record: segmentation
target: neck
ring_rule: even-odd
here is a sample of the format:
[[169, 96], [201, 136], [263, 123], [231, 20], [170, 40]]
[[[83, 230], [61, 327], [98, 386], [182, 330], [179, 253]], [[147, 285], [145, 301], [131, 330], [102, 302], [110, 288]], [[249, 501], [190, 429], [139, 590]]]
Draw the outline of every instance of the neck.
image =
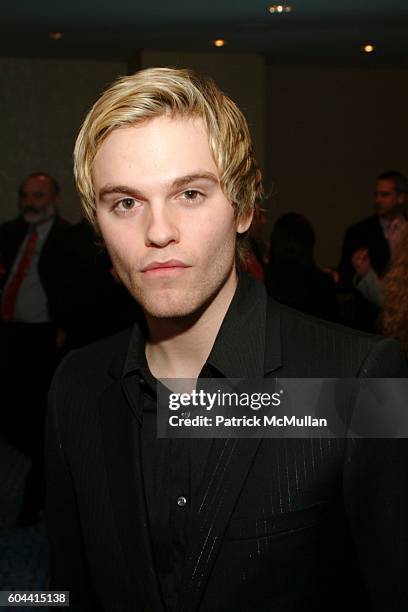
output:
[[213, 298], [196, 312], [185, 317], [166, 319], [152, 317], [145, 312], [149, 333], [149, 337], [146, 343], [146, 358], [151, 372], [157, 378], [181, 378], [196, 379], [205, 363], [210, 353], [237, 286], [237, 278], [235, 270]]

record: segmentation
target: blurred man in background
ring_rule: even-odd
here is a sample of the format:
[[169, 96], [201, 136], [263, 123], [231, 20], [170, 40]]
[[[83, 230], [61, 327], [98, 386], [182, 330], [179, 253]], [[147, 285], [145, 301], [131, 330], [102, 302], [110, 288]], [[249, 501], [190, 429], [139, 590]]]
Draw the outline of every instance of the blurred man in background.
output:
[[10, 441], [25, 451], [31, 459], [31, 466], [26, 481], [23, 504], [18, 522], [22, 526], [37, 522], [44, 498], [43, 470], [43, 437], [46, 394], [56, 361], [56, 348], [57, 328], [53, 319], [51, 300], [56, 274], [53, 255], [54, 249], [69, 224], [58, 215], [58, 206], [60, 202], [60, 188], [54, 177], [42, 172], [29, 175], [22, 183], [19, 190], [19, 217], [0, 225], [0, 364], [4, 380], [3, 389], [7, 397], [12, 398], [12, 403], [4, 403], [1, 418], [2, 427]]
[[407, 199], [408, 187], [408, 180], [402, 173], [395, 171], [390, 171], [382, 174], [377, 178], [375, 192], [375, 213], [369, 217], [355, 224], [347, 229], [344, 237], [342, 255], [339, 266], [340, 280], [343, 285], [350, 287], [355, 273], [352, 260], [354, 253], [364, 251], [370, 259], [372, 266], [380, 277], [384, 274], [390, 258], [390, 235], [394, 230], [396, 224], [404, 222], [406, 212], [405, 208]]
[[355, 224], [347, 229], [344, 236], [341, 260], [338, 268], [340, 279], [339, 287], [342, 291], [353, 293], [354, 299], [353, 320], [347, 322], [358, 328], [368, 331], [376, 331], [377, 327], [378, 306], [375, 300], [367, 299], [372, 294], [366, 291], [367, 282], [365, 278], [369, 271], [379, 279], [384, 275], [388, 268], [395, 240], [406, 220], [406, 206], [408, 190], [408, 182], [406, 176], [397, 171], [389, 171], [378, 176], [375, 189], [375, 213], [369, 217]]

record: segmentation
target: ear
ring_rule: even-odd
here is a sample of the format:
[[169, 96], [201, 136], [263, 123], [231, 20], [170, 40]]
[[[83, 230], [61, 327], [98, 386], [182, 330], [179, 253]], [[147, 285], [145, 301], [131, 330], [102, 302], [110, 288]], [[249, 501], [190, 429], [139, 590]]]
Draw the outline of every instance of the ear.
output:
[[237, 220], [237, 233], [242, 234], [249, 230], [250, 226], [251, 226], [254, 214], [254, 210], [250, 210], [245, 216], [241, 217]]
[[405, 203], [406, 196], [405, 193], [399, 193], [397, 197], [398, 204], [401, 205]]

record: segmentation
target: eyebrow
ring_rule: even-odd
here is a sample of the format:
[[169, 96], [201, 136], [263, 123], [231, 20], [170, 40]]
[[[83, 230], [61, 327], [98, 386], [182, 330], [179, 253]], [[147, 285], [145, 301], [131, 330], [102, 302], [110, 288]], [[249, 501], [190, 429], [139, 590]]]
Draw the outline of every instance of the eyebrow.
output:
[[[23, 197], [29, 194], [30, 192], [24, 190], [20, 190], [19, 193], [19, 197]], [[31, 192], [34, 196], [43, 195], [45, 194], [45, 192], [40, 190], [36, 190], [38, 191]]]
[[[170, 185], [170, 188], [174, 189], [174, 188], [178, 189], [195, 181], [204, 180], [218, 185], [219, 181], [215, 174], [208, 172], [199, 172], [179, 177], [173, 180]], [[109, 195], [117, 193], [127, 193], [139, 199], [144, 199], [144, 196], [136, 189], [130, 186], [122, 185], [107, 184], [99, 190], [99, 198], [100, 200]]]
[[200, 173], [196, 173], [188, 175], [175, 179], [172, 184], [172, 188], [179, 188], [184, 186], [187, 184], [200, 180], [205, 180], [214, 183], [219, 183], [218, 178], [213, 173], [205, 172]]

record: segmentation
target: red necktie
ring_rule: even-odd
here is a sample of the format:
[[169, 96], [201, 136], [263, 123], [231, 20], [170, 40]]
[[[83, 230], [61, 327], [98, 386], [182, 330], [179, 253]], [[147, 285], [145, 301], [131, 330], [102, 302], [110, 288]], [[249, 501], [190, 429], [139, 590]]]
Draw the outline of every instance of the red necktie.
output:
[[13, 319], [16, 302], [19, 290], [30, 266], [33, 256], [38, 238], [37, 232], [34, 229], [29, 236], [25, 248], [13, 277], [7, 286], [2, 300], [1, 311], [2, 317], [4, 321], [10, 321]]

